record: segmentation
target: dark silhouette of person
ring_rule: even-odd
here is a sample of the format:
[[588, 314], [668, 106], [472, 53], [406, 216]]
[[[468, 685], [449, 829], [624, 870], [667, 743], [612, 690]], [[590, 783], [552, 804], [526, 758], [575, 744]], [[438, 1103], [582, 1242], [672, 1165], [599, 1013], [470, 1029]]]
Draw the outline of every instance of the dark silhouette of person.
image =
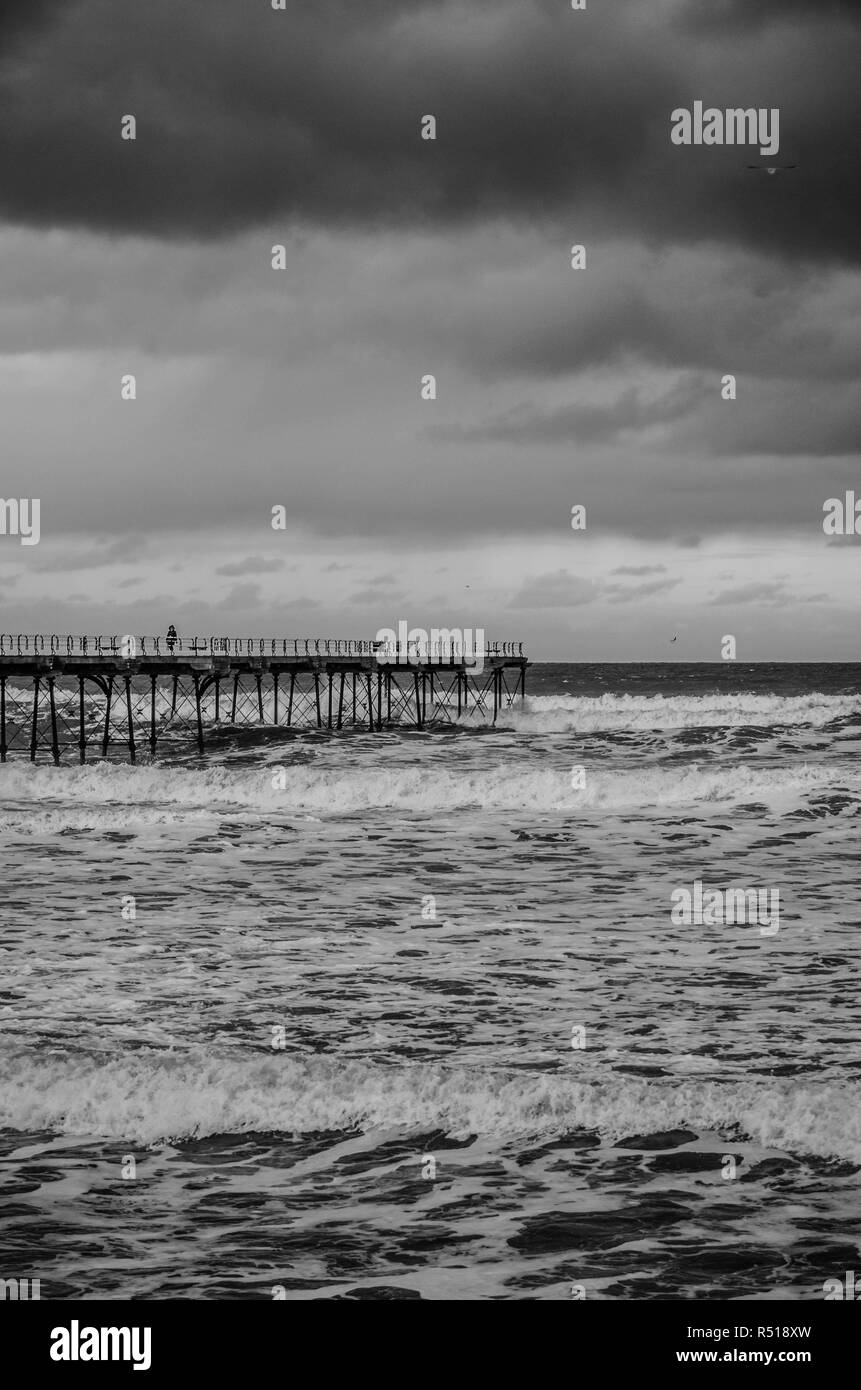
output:
[[171, 624], [168, 629], [167, 636], [167, 644], [169, 652], [173, 653], [177, 640], [177, 634], [175, 626]]

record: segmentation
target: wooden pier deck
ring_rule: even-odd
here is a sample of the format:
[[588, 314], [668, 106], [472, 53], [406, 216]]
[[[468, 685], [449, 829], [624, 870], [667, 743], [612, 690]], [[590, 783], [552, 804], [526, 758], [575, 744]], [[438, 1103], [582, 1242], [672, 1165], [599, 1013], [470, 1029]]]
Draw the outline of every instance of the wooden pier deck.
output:
[[217, 733], [256, 726], [300, 731], [353, 729], [376, 732], [401, 727], [420, 729], [466, 719], [496, 723], [500, 713], [525, 695], [528, 662], [519, 643], [486, 643], [479, 652], [448, 642], [407, 647], [362, 640], [199, 637], [170, 639], [126, 636], [0, 635], [0, 763], [11, 755], [50, 756], [56, 765], [69, 753], [83, 763], [90, 757], [127, 756], [133, 763], [142, 750], [155, 758], [160, 747], [175, 749], [189, 743], [202, 754]]

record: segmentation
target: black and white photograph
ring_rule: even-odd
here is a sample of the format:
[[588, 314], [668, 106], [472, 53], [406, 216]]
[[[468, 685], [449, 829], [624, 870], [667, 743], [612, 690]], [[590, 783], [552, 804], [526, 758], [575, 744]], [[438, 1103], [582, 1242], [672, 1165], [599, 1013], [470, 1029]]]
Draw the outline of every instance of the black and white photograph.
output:
[[665, 1361], [809, 1362], [816, 1304], [861, 1300], [861, 240], [859, 234], [861, 3], [838, 0], [4, 0], [0, 20], [0, 1288], [4, 1326], [41, 1301], [56, 1326], [32, 1345], [32, 1366], [115, 1360], [163, 1375], [170, 1362], [149, 1307], [207, 1303], [213, 1328], [245, 1313], [210, 1305], [384, 1301], [565, 1302], [578, 1339], [613, 1304], [615, 1334], [675, 1304]]

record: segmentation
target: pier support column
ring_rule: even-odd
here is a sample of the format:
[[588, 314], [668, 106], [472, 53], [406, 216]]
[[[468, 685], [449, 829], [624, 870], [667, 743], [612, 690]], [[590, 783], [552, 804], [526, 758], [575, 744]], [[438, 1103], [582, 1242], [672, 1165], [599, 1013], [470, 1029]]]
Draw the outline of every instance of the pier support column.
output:
[[[214, 683], [215, 687], [215, 718], [216, 722], [220, 722], [220, 675], [216, 675]], [[276, 723], [277, 721], [277, 675], [276, 677]]]
[[387, 717], [387, 723], [391, 724], [391, 708], [392, 686], [392, 674], [390, 668], [386, 673], [386, 695]]
[[327, 667], [328, 698], [327, 727], [331, 731], [333, 724], [332, 718], [333, 714], [333, 672]]
[[374, 722], [372, 683], [372, 674], [368, 672], [366, 678], [367, 691], [368, 711], [369, 729], [372, 733], [375, 727]]
[[500, 695], [499, 684], [500, 671], [494, 669], [493, 676], [493, 722], [496, 722], [499, 705]]
[[125, 688], [128, 729], [128, 743], [130, 760], [133, 765], [136, 761], [136, 748], [135, 743], [131, 691], [131, 680], [129, 675], [125, 675]]
[[52, 754], [55, 766], [59, 766], [60, 756], [55, 697], [55, 683], [53, 675], [48, 680], [52, 746]]
[[382, 717], [382, 699], [383, 677], [382, 670], [378, 668], [377, 679], [377, 730], [381, 731], [383, 726]]
[[0, 762], [5, 763], [7, 759], [6, 724], [6, 678], [4, 674], [0, 678]]
[[322, 728], [322, 720], [320, 699], [319, 674], [316, 668], [313, 674], [315, 693], [317, 727]]
[[173, 717], [176, 711], [178, 684], [178, 675], [174, 675], [173, 680], [172, 695], [171, 718]]
[[343, 707], [344, 691], [346, 676], [345, 672], [341, 671], [340, 676], [337, 721], [337, 727], [340, 731], [342, 727], [342, 719]]
[[234, 681], [232, 702], [231, 723], [235, 725], [236, 719], [237, 697], [239, 677], [239, 672], [237, 671], [234, 677]]
[[196, 670], [193, 675], [195, 697], [197, 728], [198, 749], [201, 755], [204, 753], [204, 741], [199, 673]]
[[422, 706], [419, 674], [416, 670], [414, 673], [414, 686], [416, 706], [416, 728], [422, 729]]
[[291, 671], [290, 676], [290, 684], [288, 710], [287, 721], [287, 726], [290, 727], [292, 720], [292, 711], [294, 698], [295, 672]]
[[151, 707], [150, 730], [150, 749], [152, 757], [156, 756], [157, 741], [156, 726], [156, 697], [157, 677], [153, 674], [151, 677]]
[[110, 728], [110, 719], [112, 700], [113, 684], [114, 678], [111, 674], [108, 678], [106, 697], [106, 709], [104, 730], [102, 742], [102, 756], [106, 757], [108, 752]]
[[279, 706], [279, 674], [276, 670], [273, 674], [274, 715], [274, 724], [278, 726]]
[[258, 701], [259, 722], [264, 724], [264, 713], [262, 689], [262, 677], [260, 673], [257, 673], [256, 678], [256, 682]]
[[356, 722], [356, 675], [354, 671], [352, 675], [352, 723], [355, 728]]
[[30, 760], [35, 762], [37, 743], [37, 729], [38, 707], [40, 684], [40, 677], [36, 674], [34, 686], [34, 702], [32, 716], [31, 741], [30, 752]]
[[85, 764], [86, 752], [85, 706], [84, 684], [84, 680], [83, 676], [78, 676], [79, 688], [79, 760], [81, 764]]

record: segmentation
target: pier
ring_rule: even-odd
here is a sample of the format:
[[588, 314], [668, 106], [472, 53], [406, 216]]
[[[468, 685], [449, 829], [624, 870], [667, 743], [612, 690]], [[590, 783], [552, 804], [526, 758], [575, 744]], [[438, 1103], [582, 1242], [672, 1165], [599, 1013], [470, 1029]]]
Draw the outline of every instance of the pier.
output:
[[501, 712], [525, 696], [528, 661], [519, 642], [486, 643], [479, 652], [450, 641], [410, 645], [361, 640], [261, 638], [18, 635], [0, 634], [0, 763], [12, 756], [85, 760], [121, 755], [135, 762], [141, 752], [156, 758], [159, 749], [179, 750], [190, 745], [202, 755], [216, 739], [252, 728], [309, 731], [424, 729], [465, 720], [495, 724]]

